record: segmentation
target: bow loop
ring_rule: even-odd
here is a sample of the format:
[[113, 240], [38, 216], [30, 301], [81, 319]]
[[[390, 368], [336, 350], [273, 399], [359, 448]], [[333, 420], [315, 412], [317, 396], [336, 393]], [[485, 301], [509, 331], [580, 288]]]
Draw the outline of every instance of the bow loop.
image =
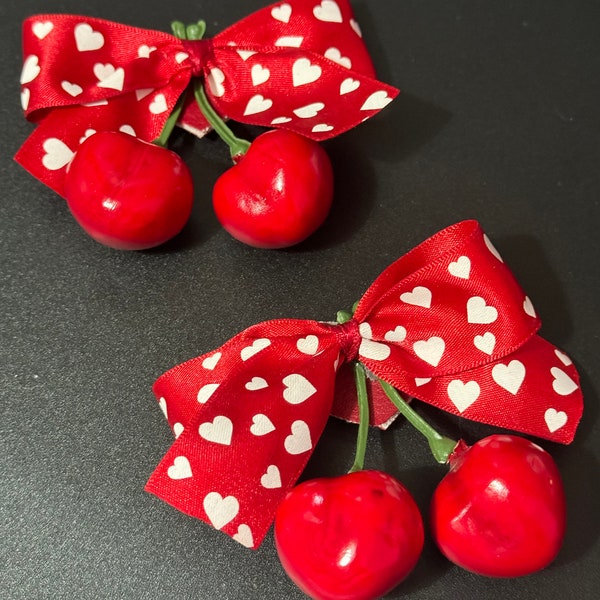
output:
[[[378, 278], [357, 308], [356, 318], [363, 319], [361, 326], [366, 335], [359, 354], [375, 373], [386, 371], [384, 364], [388, 360], [394, 369], [416, 378], [436, 377], [458, 373], [492, 362], [510, 354], [529, 340], [541, 326], [530, 301], [479, 226], [473, 222], [464, 222], [453, 232], [465, 235], [454, 241], [448, 230], [438, 234], [395, 263]], [[378, 296], [374, 303], [367, 307], [373, 289]]]
[[21, 81], [23, 88], [22, 102], [26, 117], [37, 122], [50, 109], [72, 106], [107, 106], [110, 99], [136, 91], [160, 89], [179, 79], [184, 79], [178, 86], [180, 93], [191, 77], [191, 63], [184, 63], [184, 50], [181, 41], [166, 33], [128, 26], [96, 18], [65, 14], [52, 15], [39, 15], [25, 19], [22, 27], [24, 59]]
[[333, 331], [336, 326], [309, 321], [282, 320], [259, 324], [234, 337], [217, 350], [176, 367], [157, 380], [154, 390], [177, 439], [147, 483], [146, 489], [186, 513], [204, 520], [223, 530], [248, 547], [257, 547], [267, 531], [276, 507], [299, 476], [323, 430], [331, 410], [340, 351]]

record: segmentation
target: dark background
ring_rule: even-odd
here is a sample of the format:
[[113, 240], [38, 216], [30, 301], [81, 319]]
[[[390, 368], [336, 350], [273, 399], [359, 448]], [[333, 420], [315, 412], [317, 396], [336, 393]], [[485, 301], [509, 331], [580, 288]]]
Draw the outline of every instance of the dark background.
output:
[[[465, 218], [477, 218], [517, 276], [544, 321], [542, 335], [570, 353], [580, 370], [587, 407], [576, 440], [569, 448], [543, 442], [562, 468], [569, 507], [567, 537], [557, 561], [542, 573], [516, 580], [487, 580], [450, 565], [428, 540], [417, 570], [388, 597], [400, 599], [597, 598], [600, 581], [600, 513], [598, 391], [600, 376], [598, 314], [600, 246], [600, 14], [597, 1], [505, 0], [357, 0], [352, 4], [381, 79], [404, 90], [400, 97], [372, 120], [325, 145], [336, 168], [336, 195], [332, 214], [319, 232], [294, 250], [264, 251], [246, 247], [226, 235], [211, 212], [210, 195], [215, 179], [229, 166], [225, 148], [215, 137], [193, 143], [187, 134], [175, 137], [196, 178], [196, 204], [191, 222], [177, 239], [155, 251], [124, 253], [98, 246], [77, 227], [64, 202], [10, 159], [33, 128], [21, 115], [18, 81], [21, 67], [20, 23], [28, 14], [67, 11], [168, 31], [171, 20], [206, 19], [211, 35], [267, 3], [260, 0], [146, 0], [142, 2], [3, 0], [0, 6], [1, 131], [0, 162], [0, 395], [0, 597], [8, 599], [108, 598], [273, 600], [303, 598], [279, 566], [271, 532], [258, 552], [249, 551], [210, 527], [180, 513], [143, 491], [144, 483], [171, 443], [171, 434], [150, 390], [155, 378], [176, 363], [211, 350], [248, 325], [277, 316], [331, 320], [338, 309], [350, 307], [384, 267], [437, 230]], [[387, 470], [408, 485], [423, 511], [445, 468], [434, 465], [425, 443], [410, 426], [399, 420], [388, 432], [370, 432], [367, 466]], [[356, 428], [331, 420], [303, 477], [342, 473], [352, 464]], [[473, 441], [493, 430], [449, 416], [419, 403], [419, 410], [447, 434]]]

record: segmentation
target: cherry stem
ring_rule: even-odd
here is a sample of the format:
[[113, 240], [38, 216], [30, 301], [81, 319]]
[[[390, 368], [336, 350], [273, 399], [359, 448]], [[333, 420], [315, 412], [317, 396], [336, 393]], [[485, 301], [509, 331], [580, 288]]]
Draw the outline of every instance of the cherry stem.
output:
[[366, 376], [363, 365], [359, 362], [355, 362], [354, 367], [354, 372], [359, 412], [359, 424], [357, 436], [355, 459], [353, 464], [349, 471], [351, 473], [363, 470], [367, 444], [369, 423], [370, 422], [369, 409], [368, 394], [366, 382]]
[[231, 158], [236, 162], [247, 152], [250, 146], [250, 142], [236, 136], [214, 109], [209, 101], [201, 81], [198, 81], [194, 87], [194, 94], [199, 107], [204, 116], [217, 134], [229, 147]]
[[174, 129], [183, 109], [188, 91], [184, 91], [179, 98], [173, 110], [167, 119], [159, 137], [153, 141], [154, 144], [163, 147], [167, 147], [169, 139]]
[[440, 434], [426, 421], [406, 402], [395, 388], [383, 380], [378, 380], [387, 396], [394, 405], [405, 418], [427, 439], [432, 453], [436, 461], [441, 464], [446, 464], [450, 456], [457, 446], [458, 442], [449, 438], [445, 437]]

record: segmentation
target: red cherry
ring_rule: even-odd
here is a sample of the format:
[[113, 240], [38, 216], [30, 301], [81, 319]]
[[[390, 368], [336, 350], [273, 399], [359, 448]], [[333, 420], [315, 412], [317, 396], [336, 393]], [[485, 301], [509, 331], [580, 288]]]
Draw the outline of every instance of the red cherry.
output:
[[329, 211], [333, 195], [333, 172], [330, 161], [325, 151], [318, 143], [288, 131], [273, 130], [259, 135], [237, 164], [224, 173], [216, 182], [213, 192], [213, 204], [216, 215], [223, 226], [233, 237], [249, 245], [262, 248], [278, 248], [287, 247], [301, 242], [316, 230], [324, 221]]
[[562, 484], [558, 468], [548, 453], [533, 443], [521, 437], [508, 435], [492, 435], [469, 447], [461, 442], [449, 459], [450, 471], [435, 489], [431, 509], [432, 533], [442, 553], [456, 564], [472, 572], [491, 577], [515, 577], [530, 574], [547, 566], [557, 556], [565, 533], [565, 502]]
[[396, 479], [381, 471], [359, 471], [334, 478], [324, 478], [307, 481], [294, 488], [279, 506], [275, 521], [275, 541], [279, 557], [287, 574], [307, 595], [316, 600], [370, 600], [379, 598], [400, 583], [413, 569], [421, 553], [424, 541], [423, 523], [418, 507], [409, 492]]
[[65, 182], [65, 196], [72, 214], [85, 231], [98, 242], [117, 249], [138, 250], [149, 248], [162, 244], [180, 232], [189, 218], [193, 201], [193, 182], [189, 170], [181, 158], [172, 151], [121, 132], [101, 132], [92, 135], [82, 143], [69, 167]]

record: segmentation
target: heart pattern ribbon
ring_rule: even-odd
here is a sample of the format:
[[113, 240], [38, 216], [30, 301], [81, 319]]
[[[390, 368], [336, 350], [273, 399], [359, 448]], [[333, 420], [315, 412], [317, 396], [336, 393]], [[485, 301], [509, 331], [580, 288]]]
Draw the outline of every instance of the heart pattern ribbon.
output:
[[[62, 196], [66, 169], [80, 143], [95, 131], [124, 131], [149, 142], [156, 139], [191, 80], [200, 77], [211, 105], [222, 118], [270, 128], [284, 128], [318, 141], [337, 136], [379, 112], [398, 94], [398, 89], [378, 81], [348, 0], [289, 0], [257, 11], [210, 39], [187, 41], [162, 32], [141, 29], [96, 18], [62, 14], [36, 15], [23, 21], [23, 45], [24, 62], [20, 80], [22, 105], [28, 119], [40, 123], [15, 156], [18, 163]], [[201, 138], [211, 127], [194, 101], [193, 94], [188, 94], [179, 125]]]
[[[577, 372], [568, 356], [536, 334], [541, 324], [532, 304], [477, 221], [464, 221], [440, 231], [388, 267], [365, 292], [349, 322], [342, 324], [282, 319], [257, 324], [236, 335], [220, 348], [179, 365], [159, 377], [153, 388], [176, 439], [150, 478], [145, 488], [185, 513], [204, 520], [249, 547], [256, 548], [268, 530], [277, 507], [301, 473], [331, 414], [352, 420], [356, 418], [354, 400], [337, 381], [348, 364], [357, 359], [375, 376], [403, 392], [455, 415], [567, 444], [572, 441], [584, 407]], [[372, 408], [372, 424], [385, 426], [396, 410], [379, 397]]]

